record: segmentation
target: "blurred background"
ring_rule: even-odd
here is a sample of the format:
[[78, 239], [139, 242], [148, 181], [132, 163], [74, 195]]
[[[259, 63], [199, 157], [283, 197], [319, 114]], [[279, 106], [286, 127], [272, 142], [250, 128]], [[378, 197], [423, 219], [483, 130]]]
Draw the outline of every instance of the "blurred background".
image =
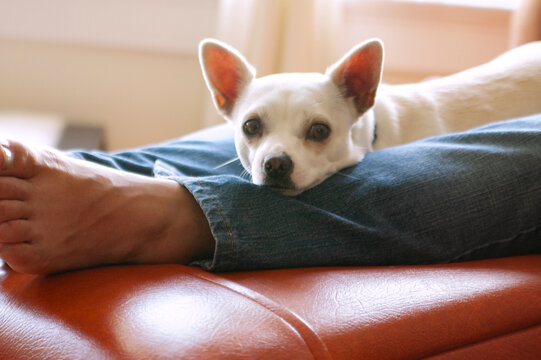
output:
[[0, 0], [0, 136], [12, 136], [63, 148], [82, 147], [115, 150], [129, 148], [173, 138], [223, 121], [213, 108], [200, 71], [197, 57], [198, 43], [202, 38], [211, 37], [226, 41], [241, 51], [258, 70], [258, 75], [287, 71], [322, 71], [355, 44], [372, 37], [380, 37], [385, 45], [384, 81], [391, 83], [418, 81], [428, 77], [449, 74], [487, 61], [508, 49], [512, 13], [520, 3], [516, 0], [256, 0]]

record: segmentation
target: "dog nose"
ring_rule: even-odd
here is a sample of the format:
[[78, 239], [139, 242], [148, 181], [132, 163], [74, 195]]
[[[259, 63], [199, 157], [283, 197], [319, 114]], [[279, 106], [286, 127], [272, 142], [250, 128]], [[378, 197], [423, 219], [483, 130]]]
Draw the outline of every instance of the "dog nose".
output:
[[264, 161], [264, 169], [265, 173], [269, 178], [276, 179], [283, 179], [290, 175], [293, 169], [293, 163], [291, 159], [287, 154], [283, 153], [279, 153], [277, 154], [269, 154], [265, 156]]

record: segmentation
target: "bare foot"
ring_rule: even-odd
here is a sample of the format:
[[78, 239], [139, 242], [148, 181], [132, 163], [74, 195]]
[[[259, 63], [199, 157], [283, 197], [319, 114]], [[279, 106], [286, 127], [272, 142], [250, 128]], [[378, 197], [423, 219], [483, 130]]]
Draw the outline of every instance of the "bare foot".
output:
[[0, 171], [0, 257], [15, 271], [30, 273], [49, 273], [107, 264], [128, 263], [186, 263], [196, 258], [212, 256], [214, 244], [206, 219], [196, 202], [186, 189], [173, 181], [152, 178], [119, 171], [84, 161], [70, 158], [59, 152], [49, 149], [34, 149], [15, 142], [4, 141], [2, 146], [13, 153], [12, 165], [4, 164], [5, 158], [0, 151], [0, 168], [10, 167]]

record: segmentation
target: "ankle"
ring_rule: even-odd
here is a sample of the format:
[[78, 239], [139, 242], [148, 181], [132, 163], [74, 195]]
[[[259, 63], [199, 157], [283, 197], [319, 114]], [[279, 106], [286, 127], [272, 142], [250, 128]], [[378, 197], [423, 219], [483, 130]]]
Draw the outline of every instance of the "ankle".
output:
[[156, 205], [149, 204], [148, 213], [152, 218], [148, 220], [153, 223], [147, 227], [146, 240], [135, 251], [134, 263], [174, 263], [187, 264], [196, 259], [211, 257], [214, 251], [214, 240], [204, 213], [188, 190], [172, 180], [152, 179], [151, 189]]

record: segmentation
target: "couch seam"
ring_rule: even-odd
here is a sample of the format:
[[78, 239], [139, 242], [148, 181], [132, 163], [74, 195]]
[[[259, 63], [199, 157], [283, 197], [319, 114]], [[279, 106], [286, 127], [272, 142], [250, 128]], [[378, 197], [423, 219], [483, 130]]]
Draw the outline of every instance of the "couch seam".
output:
[[324, 359], [332, 360], [332, 356], [324, 343], [317, 333], [311, 328], [312, 327], [296, 314], [287, 308], [279, 304], [258, 292], [232, 281], [204, 271], [196, 268], [189, 268], [190, 271], [186, 271], [187, 274], [219, 286], [237, 294], [272, 313], [283, 321], [293, 329], [304, 342], [309, 351], [315, 360]]

